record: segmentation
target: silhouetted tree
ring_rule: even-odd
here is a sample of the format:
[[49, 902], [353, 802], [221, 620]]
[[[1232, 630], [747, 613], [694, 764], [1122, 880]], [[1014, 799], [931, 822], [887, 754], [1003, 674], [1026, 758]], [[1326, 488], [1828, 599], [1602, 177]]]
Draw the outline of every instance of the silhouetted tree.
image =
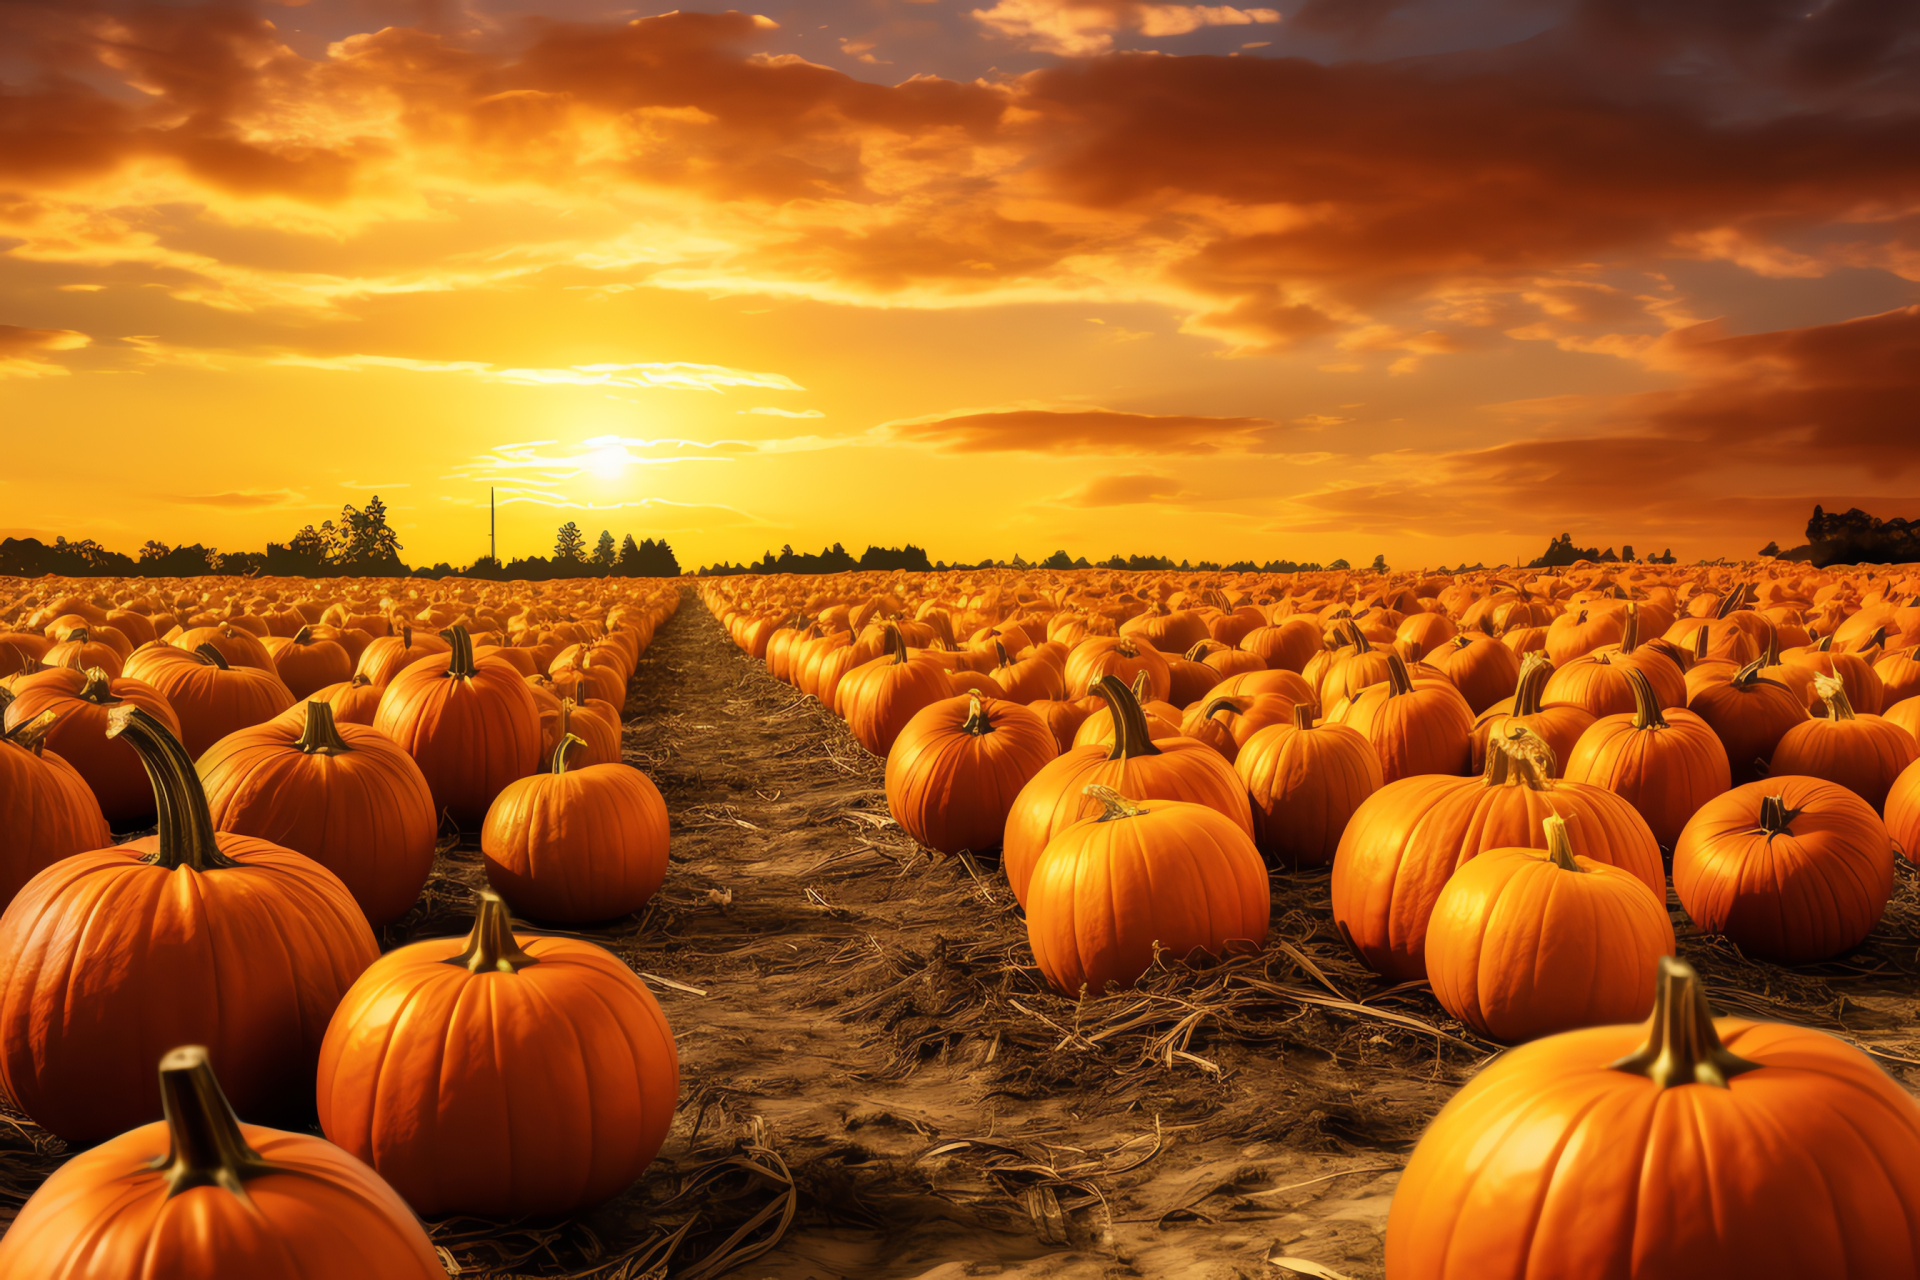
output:
[[595, 565], [606, 571], [612, 571], [617, 559], [616, 545], [610, 531], [603, 530], [598, 537], [592, 559]]
[[562, 562], [579, 563], [583, 561], [585, 548], [584, 537], [575, 522], [568, 521], [558, 529], [554, 551], [554, 559]]

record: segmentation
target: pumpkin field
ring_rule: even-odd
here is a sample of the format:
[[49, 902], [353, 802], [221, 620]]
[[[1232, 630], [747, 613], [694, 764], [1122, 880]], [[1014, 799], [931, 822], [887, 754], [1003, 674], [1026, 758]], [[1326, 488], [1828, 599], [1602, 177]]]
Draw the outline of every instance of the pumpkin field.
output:
[[1026, 570], [527, 582], [239, 578], [5, 580], [0, 683], [0, 1089], [0, 1273], [10, 1277], [962, 1277], [1900, 1276], [1920, 1260], [1920, 873], [1920, 575], [1905, 569], [1580, 564], [1558, 572], [1191, 574]]

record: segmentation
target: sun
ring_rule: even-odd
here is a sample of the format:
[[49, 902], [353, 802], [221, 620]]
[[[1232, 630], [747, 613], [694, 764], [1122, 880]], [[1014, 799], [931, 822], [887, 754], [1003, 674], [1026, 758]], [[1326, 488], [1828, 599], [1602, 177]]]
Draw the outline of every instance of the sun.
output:
[[607, 445], [591, 451], [581, 459], [581, 463], [587, 471], [602, 479], [617, 479], [623, 474], [629, 459], [625, 448], [615, 445]]

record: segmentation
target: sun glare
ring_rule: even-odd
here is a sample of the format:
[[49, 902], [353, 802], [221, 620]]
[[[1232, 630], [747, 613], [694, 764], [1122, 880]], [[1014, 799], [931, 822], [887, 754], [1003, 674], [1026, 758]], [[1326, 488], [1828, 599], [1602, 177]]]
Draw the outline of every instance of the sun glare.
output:
[[581, 463], [588, 472], [599, 478], [608, 480], [617, 479], [624, 473], [628, 460], [628, 455], [624, 447], [608, 445], [594, 450], [582, 457]]

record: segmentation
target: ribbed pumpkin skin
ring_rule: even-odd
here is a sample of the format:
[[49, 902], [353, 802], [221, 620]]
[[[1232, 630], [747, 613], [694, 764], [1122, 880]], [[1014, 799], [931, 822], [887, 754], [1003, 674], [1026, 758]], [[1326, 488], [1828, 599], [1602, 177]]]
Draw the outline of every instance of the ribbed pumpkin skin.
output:
[[1726, 750], [1735, 786], [1744, 785], [1766, 774], [1775, 748], [1788, 730], [1808, 719], [1807, 709], [1798, 696], [1785, 686], [1762, 678], [1743, 682], [1736, 680], [1702, 688], [1691, 696], [1687, 706], [1713, 729]]
[[1228, 676], [1208, 689], [1202, 700], [1207, 702], [1219, 698], [1279, 694], [1296, 704], [1303, 702], [1318, 708], [1321, 704], [1311, 685], [1297, 672], [1281, 669], [1244, 672]]
[[1367, 687], [1352, 701], [1330, 709], [1327, 718], [1354, 728], [1372, 743], [1381, 759], [1383, 777], [1389, 782], [1418, 775], [1441, 774], [1459, 776], [1470, 769], [1473, 716], [1469, 704], [1449, 682], [1422, 680], [1405, 693], [1396, 693], [1388, 682]]
[[1439, 670], [1461, 693], [1476, 716], [1513, 694], [1520, 670], [1521, 659], [1514, 650], [1493, 637], [1481, 635], [1460, 635], [1432, 650], [1425, 658], [1425, 664]]
[[[1887, 829], [1867, 802], [1838, 784], [1815, 778], [1780, 776], [1736, 788], [1706, 804], [1688, 824], [1674, 850], [1673, 881], [1680, 900], [1699, 930], [1724, 934], [1750, 954], [1785, 964], [1836, 956], [1861, 942], [1879, 921], [1892, 892], [1895, 856]], [[1776, 796], [1799, 815], [1790, 822], [1790, 834], [1771, 835], [1760, 827], [1763, 800]]]
[[1270, 669], [1299, 672], [1322, 646], [1322, 634], [1320, 628], [1310, 617], [1288, 617], [1273, 625], [1255, 628], [1242, 637], [1239, 648], [1260, 657]]
[[275, 665], [275, 672], [297, 700], [306, 698], [319, 689], [349, 680], [354, 672], [354, 663], [342, 646], [333, 640], [311, 639], [304, 643], [294, 638], [275, 638], [263, 642]]
[[1234, 821], [1252, 839], [1253, 826], [1246, 789], [1221, 755], [1206, 744], [1187, 738], [1155, 739], [1159, 754], [1109, 760], [1109, 746], [1076, 746], [1041, 768], [1019, 794], [1005, 818], [1001, 862], [1018, 900], [1024, 904], [1034, 867], [1050, 841], [1072, 824], [1102, 811], [1098, 802], [1083, 794], [1087, 785], [1101, 784], [1137, 801], [1185, 801], [1207, 805]]
[[1876, 811], [1884, 812], [1892, 782], [1920, 756], [1920, 745], [1907, 730], [1876, 715], [1863, 715], [1850, 719], [1831, 719], [1818, 714], [1788, 730], [1774, 750], [1771, 762], [1774, 774], [1820, 778], [1841, 785], [1868, 802]]
[[[332, 705], [336, 724], [351, 724], [371, 726], [376, 715], [382, 692], [380, 687], [359, 677], [316, 690], [306, 701], [323, 701]], [[297, 723], [304, 723], [303, 702], [280, 714], [282, 718], [291, 718]]]
[[447, 654], [451, 648], [446, 640], [427, 632], [414, 631], [376, 637], [362, 650], [354, 667], [355, 674], [365, 675], [372, 684], [383, 689], [402, 671], [416, 662]]
[[1920, 761], [1903, 771], [1890, 789], [1885, 810], [1885, 824], [1898, 852], [1910, 862], [1920, 861]]
[[1634, 714], [1612, 715], [1595, 722], [1580, 738], [1566, 764], [1565, 779], [1600, 787], [1622, 797], [1640, 813], [1662, 848], [1672, 849], [1688, 821], [1701, 806], [1731, 788], [1731, 774], [1724, 747], [1709, 726], [1692, 712], [1676, 709], [1664, 712], [1664, 724], [1637, 728]]
[[361, 725], [335, 724], [336, 731], [352, 749], [339, 755], [307, 754], [297, 747], [305, 724], [283, 717], [223, 738], [196, 765], [217, 830], [257, 838], [312, 858], [340, 879], [373, 926], [386, 924], [412, 908], [431, 871], [437, 833], [437, 811], [425, 779], [412, 759], [378, 731]]
[[38, 754], [12, 741], [0, 741], [0, 904], [10, 903], [26, 884], [45, 869], [70, 856], [108, 845], [113, 838], [106, 818], [83, 777], [54, 751]]
[[515, 934], [519, 947], [539, 962], [513, 973], [475, 973], [447, 961], [462, 953], [461, 938], [436, 939], [401, 948], [377, 960], [341, 1000], [321, 1051], [316, 1094], [321, 1125], [328, 1138], [370, 1165], [422, 1215], [459, 1211], [499, 1215], [564, 1213], [605, 1200], [636, 1180], [658, 1152], [669, 1129], [679, 1092], [678, 1058], [667, 1019], [638, 977], [611, 953], [588, 942]]
[[229, 733], [266, 722], [295, 705], [293, 696], [278, 676], [269, 670], [237, 665], [228, 670], [198, 661], [189, 652], [169, 659], [154, 652], [166, 646], [137, 650], [128, 663], [127, 676], [149, 684], [166, 700], [180, 728], [179, 739], [189, 754], [196, 759]]
[[1426, 977], [1425, 945], [1430, 913], [1447, 881], [1461, 865], [1491, 848], [1544, 848], [1543, 819], [1557, 812], [1579, 834], [1584, 854], [1632, 873], [1664, 902], [1665, 872], [1658, 845], [1644, 822], [1623, 799], [1597, 788], [1561, 780], [1542, 790], [1518, 783], [1427, 775], [1388, 783], [1360, 805], [1348, 824], [1335, 857], [1330, 891], [1335, 922], [1358, 957], [1377, 973], [1397, 982]]
[[1068, 656], [1065, 671], [1068, 697], [1086, 696], [1091, 682], [1104, 675], [1111, 675], [1130, 685], [1141, 672], [1147, 673], [1149, 700], [1166, 701], [1171, 693], [1170, 671], [1166, 658], [1142, 636], [1092, 637], [1075, 646]]
[[412, 755], [427, 780], [438, 808], [448, 811], [464, 829], [477, 828], [494, 798], [511, 782], [534, 773], [539, 766], [540, 722], [534, 701], [518, 671], [501, 659], [478, 659], [471, 678], [448, 677], [445, 655], [403, 669], [385, 689], [373, 726]]
[[1040, 971], [1055, 989], [1069, 996], [1102, 992], [1108, 982], [1130, 985], [1150, 968], [1156, 943], [1178, 960], [1198, 948], [1218, 957], [1236, 940], [1256, 947], [1265, 940], [1270, 919], [1271, 891], [1268, 876], [1250, 839], [1236, 823], [1207, 806], [1156, 800], [1137, 816], [1109, 820], [1090, 818], [1071, 825], [1049, 844], [1033, 870], [1026, 897], [1028, 933]]
[[167, 1124], [154, 1122], [76, 1155], [48, 1178], [0, 1239], [0, 1275], [41, 1280], [312, 1280], [319, 1276], [367, 1280], [444, 1280], [445, 1272], [427, 1236], [404, 1201], [363, 1164], [330, 1142], [308, 1135], [242, 1123], [240, 1133], [261, 1158], [286, 1170], [246, 1180], [244, 1200], [224, 1187], [203, 1184], [171, 1197], [155, 1161], [164, 1165], [171, 1149]]
[[1054, 735], [1057, 748], [1062, 753], [1072, 748], [1078, 729], [1092, 712], [1085, 699], [1075, 700], [1042, 700], [1027, 704], [1029, 708], [1041, 717]]
[[1668, 1088], [1610, 1067], [1644, 1040], [1642, 1026], [1609, 1026], [1565, 1033], [1510, 1050], [1470, 1081], [1429, 1126], [1398, 1184], [1386, 1230], [1387, 1280], [1811, 1280], [1856, 1280], [1920, 1274], [1920, 1108], [1869, 1059], [1831, 1036], [1791, 1025], [1717, 1018], [1715, 1025], [1728, 1050], [1762, 1067], [1733, 1077], [1725, 1089], [1690, 1083]]
[[1637, 650], [1632, 654], [1623, 654], [1616, 650], [1604, 650], [1579, 657], [1556, 669], [1547, 682], [1543, 697], [1548, 703], [1566, 703], [1582, 707], [1596, 718], [1635, 710], [1635, 700], [1626, 671], [1637, 668], [1650, 682], [1662, 707], [1684, 707], [1687, 695], [1685, 676], [1669, 659], [1655, 650]]
[[301, 1088], [316, 1059], [326, 1023], [341, 995], [379, 952], [358, 905], [338, 878], [308, 858], [251, 837], [221, 834], [218, 849], [242, 865], [199, 872], [185, 866], [169, 871], [141, 860], [160, 846], [156, 836], [69, 858], [31, 880], [0, 918], [0, 1085], [34, 1121], [71, 1142], [93, 1142], [155, 1119], [161, 1110], [153, 1064], [182, 1043], [208, 1046], [237, 1113], [270, 1117]]
[[644, 772], [624, 764], [596, 764], [555, 774], [537, 774], [511, 783], [491, 805], [480, 835], [488, 882], [518, 913], [544, 920], [569, 923], [607, 920], [639, 910], [663, 884], [668, 865], [669, 821], [664, 799]]
[[1576, 1028], [1642, 1020], [1652, 1008], [1659, 957], [1675, 954], [1675, 936], [1664, 902], [1630, 872], [1576, 855], [1579, 871], [1565, 870], [1534, 849], [1498, 849], [1485, 852], [1460, 867], [1444, 886], [1430, 918], [1425, 946], [1426, 967], [1435, 996], [1446, 1009], [1483, 1036], [1511, 1043]]
[[1344, 831], [1358, 807], [1384, 784], [1377, 753], [1360, 733], [1344, 725], [1322, 724], [1305, 730], [1286, 723], [1259, 730], [1241, 748], [1233, 767], [1250, 797], [1254, 842], [1261, 853], [1283, 867], [1300, 868], [1324, 866], [1332, 861]]
[[860, 744], [875, 755], [885, 756], [908, 722], [924, 708], [954, 696], [953, 684], [946, 671], [936, 663], [923, 660], [897, 661], [888, 653], [843, 678], [841, 696], [849, 729]]
[[976, 734], [965, 729], [974, 699], [970, 694], [936, 702], [915, 715], [898, 736], [886, 760], [885, 785], [891, 816], [926, 847], [948, 853], [989, 850], [1001, 842], [1010, 812], [1022, 790], [1058, 754], [1053, 732], [1038, 715], [1018, 703], [992, 698], [977, 699], [989, 731]]
[[[153, 823], [156, 811], [152, 786], [138, 757], [129, 745], [106, 737], [107, 716], [111, 706], [129, 702], [149, 712], [177, 736], [180, 729], [173, 711], [159, 691], [141, 681], [121, 677], [96, 690], [107, 699], [98, 703], [85, 695], [90, 681], [86, 672], [69, 668], [52, 668], [23, 678], [14, 685], [15, 700], [7, 706], [4, 723], [9, 730], [51, 709], [59, 718], [42, 740], [45, 749], [57, 753], [85, 780], [110, 825], [124, 831]], [[107, 842], [96, 841], [87, 848], [99, 848]]]
[[192, 652], [204, 643], [217, 649], [232, 667], [258, 670], [278, 676], [276, 665], [263, 640], [245, 628], [226, 623], [218, 625], [194, 628], [186, 631], [173, 642], [182, 651]]

